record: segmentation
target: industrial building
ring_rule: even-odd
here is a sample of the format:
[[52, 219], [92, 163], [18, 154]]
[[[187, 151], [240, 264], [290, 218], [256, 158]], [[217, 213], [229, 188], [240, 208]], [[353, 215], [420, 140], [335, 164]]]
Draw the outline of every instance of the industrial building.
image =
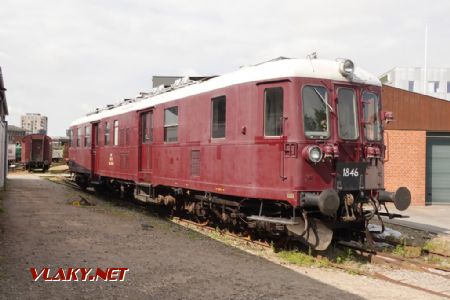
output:
[[8, 125], [7, 129], [8, 137], [8, 144], [13, 144], [15, 145], [19, 143], [20, 144], [23, 138], [26, 134], [26, 130], [20, 127], [13, 125]]
[[382, 84], [426, 95], [441, 99], [450, 100], [450, 68], [427, 68], [425, 73], [425, 68], [415, 67], [395, 67], [379, 77]]
[[390, 86], [383, 85], [383, 111], [390, 111], [394, 113], [395, 120], [385, 126], [385, 143], [387, 147], [385, 170], [385, 185], [387, 190], [400, 186], [406, 186], [411, 190], [413, 205], [438, 204], [450, 204], [450, 102], [445, 100], [408, 91]]

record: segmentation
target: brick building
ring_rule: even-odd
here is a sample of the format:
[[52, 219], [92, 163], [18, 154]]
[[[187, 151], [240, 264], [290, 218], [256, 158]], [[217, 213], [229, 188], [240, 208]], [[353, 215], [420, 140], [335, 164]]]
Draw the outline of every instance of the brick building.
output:
[[406, 186], [412, 191], [412, 205], [439, 204], [450, 204], [450, 101], [443, 100], [388, 86], [383, 86], [383, 110], [394, 112], [395, 120], [385, 126], [385, 143], [387, 147], [385, 169], [385, 185], [387, 190], [394, 190], [399, 186]]

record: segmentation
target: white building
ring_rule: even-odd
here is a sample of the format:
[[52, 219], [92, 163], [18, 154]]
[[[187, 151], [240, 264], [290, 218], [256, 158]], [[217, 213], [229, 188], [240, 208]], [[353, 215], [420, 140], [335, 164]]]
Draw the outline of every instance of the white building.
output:
[[450, 68], [427, 68], [426, 77], [425, 76], [424, 68], [418, 67], [396, 67], [380, 76], [380, 81], [384, 84], [414, 92], [424, 94], [438, 98], [450, 100]]
[[36, 133], [47, 134], [47, 126], [48, 122], [47, 117], [37, 113], [27, 113], [26, 115], [22, 116], [21, 117], [21, 127], [27, 131], [27, 134], [34, 134]]

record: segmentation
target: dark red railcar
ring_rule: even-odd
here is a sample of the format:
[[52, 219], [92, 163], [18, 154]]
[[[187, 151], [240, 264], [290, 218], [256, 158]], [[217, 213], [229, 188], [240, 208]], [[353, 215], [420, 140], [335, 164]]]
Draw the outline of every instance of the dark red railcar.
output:
[[304, 240], [317, 249], [327, 248], [334, 231], [342, 228], [363, 230], [367, 220], [379, 213], [380, 204], [390, 201], [403, 210], [409, 205], [410, 195], [407, 189], [401, 188], [395, 194], [384, 191], [383, 172], [384, 148], [382, 121], [391, 115], [381, 112], [381, 84], [376, 77], [354, 66], [350, 60], [331, 61], [319, 60], [281, 59], [244, 68], [232, 73], [199, 82], [178, 82], [168, 88], [162, 87], [140, 97], [95, 112], [72, 123], [72, 145], [69, 151], [69, 165], [79, 185], [132, 193], [137, 199], [172, 206], [175, 210], [192, 213], [199, 219], [213, 218], [231, 226], [245, 226], [251, 229], [263, 229], [274, 234], [286, 233]]
[[44, 172], [48, 170], [51, 164], [52, 158], [52, 141], [50, 137], [46, 135], [40, 134], [33, 134], [25, 136], [22, 140], [21, 161], [24, 165], [27, 170], [31, 171], [35, 169], [42, 169]]

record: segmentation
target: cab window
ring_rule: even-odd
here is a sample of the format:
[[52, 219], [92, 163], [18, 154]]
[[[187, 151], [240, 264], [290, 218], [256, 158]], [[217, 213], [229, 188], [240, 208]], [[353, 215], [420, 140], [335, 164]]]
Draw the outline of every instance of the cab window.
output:
[[303, 122], [305, 134], [307, 138], [316, 139], [324, 139], [329, 137], [330, 133], [329, 127], [330, 127], [329, 121], [328, 96], [327, 89], [322, 86], [314, 86], [308, 85], [303, 87], [302, 94]]

